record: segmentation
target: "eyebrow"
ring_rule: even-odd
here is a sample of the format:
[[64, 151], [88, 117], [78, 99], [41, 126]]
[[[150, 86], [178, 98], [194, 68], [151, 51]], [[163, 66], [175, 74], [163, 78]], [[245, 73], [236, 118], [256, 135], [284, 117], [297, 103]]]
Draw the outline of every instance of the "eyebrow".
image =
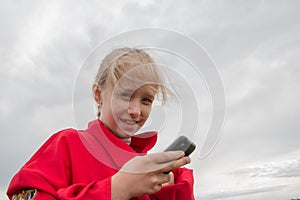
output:
[[154, 99], [156, 94], [153, 90], [148, 88], [147, 86], [143, 86], [134, 88], [123, 86], [121, 87], [119, 87], [118, 91], [121, 92], [127, 92], [131, 94], [132, 95], [138, 91], [139, 90], [143, 96], [145, 96], [150, 97]]

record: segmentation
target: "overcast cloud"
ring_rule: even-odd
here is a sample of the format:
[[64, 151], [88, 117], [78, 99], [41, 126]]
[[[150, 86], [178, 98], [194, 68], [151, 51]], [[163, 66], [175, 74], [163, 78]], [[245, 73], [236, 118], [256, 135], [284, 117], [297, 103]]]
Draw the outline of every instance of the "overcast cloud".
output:
[[0, 182], [1, 198], [6, 199], [4, 194], [11, 178], [24, 163], [52, 133], [61, 129], [75, 126], [72, 107], [72, 99], [73, 85], [81, 65], [92, 49], [105, 40], [122, 32], [144, 27], [159, 27], [178, 31], [192, 38], [204, 47], [217, 66], [223, 79], [225, 89], [227, 108], [226, 121], [221, 139], [212, 153], [202, 161], [194, 153], [191, 166], [195, 173], [195, 194], [200, 199], [243, 199], [256, 200], [267, 199], [280, 200], [300, 197], [300, 130], [299, 126], [300, 112], [300, 68], [299, 64], [300, 46], [299, 1], [294, 0], [282, 1], [278, 0], [272, 1], [257, 0], [251, 1], [204, 1], [158, 1], [154, 0], [140, 1], [135, 0], [125, 1], [11, 1], [5, 0], [0, 3], [1, 44], [0, 49], [1, 66], [0, 71], [0, 91], [1, 161]]

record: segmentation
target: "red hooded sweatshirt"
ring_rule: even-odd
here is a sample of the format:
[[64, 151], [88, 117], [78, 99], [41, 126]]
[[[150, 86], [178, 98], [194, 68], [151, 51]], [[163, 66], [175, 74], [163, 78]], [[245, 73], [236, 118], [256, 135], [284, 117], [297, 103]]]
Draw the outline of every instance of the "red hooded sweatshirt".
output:
[[[129, 145], [114, 135], [105, 127], [101, 121], [96, 120], [89, 123], [88, 129], [83, 131], [79, 131], [72, 129], [63, 130], [51, 136], [40, 148], [12, 179], [7, 192], [8, 197], [11, 199], [13, 194], [23, 189], [29, 188], [38, 189], [34, 200], [52, 200], [56, 199], [67, 200], [95, 200], [99, 199], [104, 200], [111, 200], [111, 177], [129, 160], [135, 156], [140, 154], [144, 154], [155, 145], [157, 138], [157, 132], [149, 132], [133, 136]], [[153, 199], [172, 200], [194, 200], [193, 189], [193, 177], [192, 170], [184, 168], [179, 168], [172, 171], [174, 174], [175, 184], [162, 187], [162, 189], [154, 194], [137, 197], [132, 199], [147, 200]]]

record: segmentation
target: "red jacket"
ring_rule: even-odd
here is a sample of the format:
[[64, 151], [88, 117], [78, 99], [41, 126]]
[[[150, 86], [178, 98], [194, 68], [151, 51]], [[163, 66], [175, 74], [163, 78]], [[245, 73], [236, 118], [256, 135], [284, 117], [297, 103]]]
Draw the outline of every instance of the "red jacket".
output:
[[[72, 129], [63, 130], [51, 136], [13, 178], [8, 188], [7, 195], [11, 199], [13, 194], [22, 189], [27, 188], [34, 188], [38, 190], [35, 200], [50, 200], [57, 199], [70, 200], [68, 199], [77, 200], [81, 199], [88, 200], [94, 200], [98, 199], [107, 200], [111, 200], [111, 178], [127, 161], [140, 153], [145, 153], [155, 145], [157, 138], [157, 132], [149, 132], [138, 135], [131, 138], [131, 144], [129, 145], [112, 134], [98, 119], [90, 123], [88, 129], [84, 131], [79, 131]], [[179, 168], [173, 171], [175, 179], [175, 184], [163, 187], [160, 191], [151, 195], [146, 195], [133, 199], [146, 200], [152, 199], [175, 200], [193, 200], [193, 179], [192, 170], [184, 168]]]

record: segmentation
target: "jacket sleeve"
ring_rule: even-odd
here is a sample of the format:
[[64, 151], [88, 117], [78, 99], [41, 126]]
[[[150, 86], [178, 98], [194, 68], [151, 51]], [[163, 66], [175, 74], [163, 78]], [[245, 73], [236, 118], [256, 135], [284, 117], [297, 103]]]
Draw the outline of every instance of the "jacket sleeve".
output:
[[[57, 192], [49, 193], [45, 191], [38, 189], [36, 195], [34, 196], [34, 200], [54, 200], [58, 199], [63, 200], [92, 200], [99, 199], [101, 196], [101, 199], [105, 200], [109, 200], [111, 199], [111, 195], [110, 191], [111, 191], [110, 185], [111, 185], [110, 179], [106, 179], [98, 182], [92, 182], [88, 184], [74, 184], [68, 187], [60, 189]], [[14, 193], [8, 193], [9, 199], [12, 199], [12, 195], [16, 194]]]
[[[37, 189], [37, 193], [33, 200], [52, 200], [57, 199], [66, 200], [70, 199], [75, 200], [85, 199], [86, 200], [99, 199], [100, 195], [102, 200], [111, 200], [111, 177], [99, 181], [95, 181], [88, 183], [79, 183], [73, 184], [71, 175], [72, 169], [70, 150], [69, 149], [73, 139], [66, 139], [71, 137], [65, 137], [65, 134], [56, 133], [47, 140], [41, 147], [13, 178], [10, 183], [7, 192], [9, 199], [19, 191], [30, 188], [33, 189]], [[67, 134], [78, 134], [73, 131], [67, 131]]]
[[59, 189], [58, 192], [58, 199], [65, 200], [80, 200], [78, 199], [91, 200], [100, 199], [100, 198], [104, 200], [111, 200], [111, 178], [108, 178], [98, 182], [92, 182], [88, 184], [83, 184], [77, 183], [79, 184], [74, 184], [66, 188]]
[[150, 195], [150, 198], [153, 199], [175, 200], [183, 200], [181, 199], [188, 200], [194, 200], [193, 188], [194, 182], [193, 175], [193, 171], [189, 169], [185, 168], [180, 168], [173, 170], [175, 183], [176, 184], [165, 186], [161, 189], [161, 190], [154, 194]]

